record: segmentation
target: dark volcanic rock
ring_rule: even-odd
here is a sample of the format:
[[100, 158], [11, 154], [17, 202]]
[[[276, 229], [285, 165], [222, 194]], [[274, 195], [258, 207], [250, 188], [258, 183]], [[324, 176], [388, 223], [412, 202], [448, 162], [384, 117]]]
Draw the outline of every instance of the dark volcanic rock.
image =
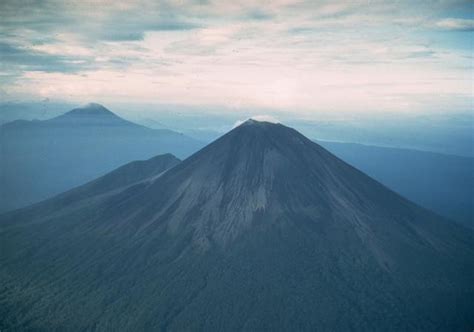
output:
[[164, 173], [122, 188], [91, 193], [86, 200], [74, 199], [62, 201], [58, 198], [3, 216], [0, 221], [0, 255], [2, 328], [130, 330], [320, 330], [324, 331], [369, 330], [465, 330], [473, 327], [474, 235], [472, 231], [444, 220], [440, 217], [411, 203], [332, 155], [294, 130], [279, 124], [248, 121]]

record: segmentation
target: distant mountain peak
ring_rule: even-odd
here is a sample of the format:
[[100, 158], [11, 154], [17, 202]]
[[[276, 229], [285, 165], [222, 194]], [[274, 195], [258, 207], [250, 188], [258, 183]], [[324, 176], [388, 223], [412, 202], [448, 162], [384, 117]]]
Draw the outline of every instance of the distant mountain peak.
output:
[[125, 125], [130, 126], [138, 126], [126, 120], [125, 120], [108, 109], [102, 105], [97, 103], [90, 103], [76, 108], [57, 117], [51, 120], [56, 123], [59, 122], [64, 123], [62, 122], [84, 125], [108, 125], [121, 126]]
[[103, 116], [105, 115], [118, 117], [115, 114], [102, 105], [97, 103], [89, 103], [87, 104], [82, 106], [74, 109], [66, 113], [66, 115], [85, 115], [90, 116], [95, 115]]

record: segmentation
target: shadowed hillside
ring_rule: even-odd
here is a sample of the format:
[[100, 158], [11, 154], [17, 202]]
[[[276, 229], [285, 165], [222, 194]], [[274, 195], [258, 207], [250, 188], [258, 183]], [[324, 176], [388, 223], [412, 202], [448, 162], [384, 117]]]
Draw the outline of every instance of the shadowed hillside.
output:
[[131, 161], [149, 158], [158, 154], [172, 153], [180, 157], [186, 157], [200, 148], [202, 144], [195, 140], [170, 130], [153, 130], [124, 120], [102, 106], [97, 104], [90, 104], [49, 120], [41, 121], [28, 121], [20, 120], [5, 124], [0, 127], [0, 154], [1, 158], [0, 169], [0, 212], [25, 206], [37, 202], [94, 179], [119, 166]]
[[420, 205], [472, 228], [474, 227], [474, 158], [440, 154], [430, 152], [362, 145], [349, 143], [318, 142], [324, 147], [337, 156], [385, 185], [398, 193]]

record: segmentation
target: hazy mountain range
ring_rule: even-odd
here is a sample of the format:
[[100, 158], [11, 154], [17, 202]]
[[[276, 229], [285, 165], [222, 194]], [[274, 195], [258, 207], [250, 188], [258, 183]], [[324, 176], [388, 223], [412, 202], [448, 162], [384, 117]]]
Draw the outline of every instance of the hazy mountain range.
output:
[[96, 330], [358, 330], [390, 331], [411, 330], [468, 330], [473, 326], [474, 232], [440, 217], [408, 201], [338, 158], [292, 129], [281, 125], [249, 120], [180, 163], [169, 155], [125, 166], [93, 182], [47, 201], [0, 216], [1, 329]]
[[122, 119], [99, 104], [90, 104], [48, 120], [40, 121], [31, 121], [19, 120], [5, 124], [0, 127], [0, 197], [0, 212], [32, 204], [82, 184], [108, 172], [117, 167], [134, 160], [146, 159], [156, 155], [171, 152], [178, 157], [186, 157], [203, 146], [203, 143], [171, 130], [156, 130], [144, 127]]
[[431, 152], [371, 146], [349, 143], [323, 142], [317, 142], [343, 160], [377, 180], [396, 192], [420, 205], [452, 219], [460, 222], [469, 227], [474, 227], [474, 158], [440, 154]]
[[[307, 137], [319, 140], [341, 142], [351, 142], [369, 145], [419, 150], [462, 156], [474, 157], [474, 117], [469, 108], [461, 112], [437, 113], [436, 111], [423, 114], [382, 112], [377, 114], [361, 114], [354, 112], [340, 115], [336, 112], [315, 109], [310, 118], [301, 118], [290, 111], [274, 113], [271, 109], [245, 108], [229, 108], [224, 105], [212, 106], [181, 105], [161, 103], [150, 104], [144, 103], [116, 103], [109, 101], [107, 106], [122, 117], [139, 124], [156, 129], [171, 129], [204, 142], [209, 143], [228, 131], [236, 121], [245, 119], [258, 114], [269, 114], [303, 133]], [[18, 119], [30, 120], [35, 119], [45, 120], [61, 114], [66, 110], [74, 108], [75, 104], [49, 100], [32, 102], [21, 101], [13, 102], [0, 102], [0, 125]]]
[[[91, 180], [123, 164], [134, 160], [145, 159], [160, 153], [171, 153], [183, 158], [203, 147], [203, 143], [173, 131], [150, 119], [149, 124], [162, 129], [152, 130], [125, 120], [117, 116], [99, 104], [90, 104], [49, 120], [41, 121], [14, 121], [0, 127], [1, 162], [0, 167], [0, 212], [22, 207], [50, 197]], [[444, 216], [473, 227], [474, 165], [474, 158], [438, 154], [429, 152], [361, 145], [348, 143], [318, 142], [337, 156], [409, 199]]]

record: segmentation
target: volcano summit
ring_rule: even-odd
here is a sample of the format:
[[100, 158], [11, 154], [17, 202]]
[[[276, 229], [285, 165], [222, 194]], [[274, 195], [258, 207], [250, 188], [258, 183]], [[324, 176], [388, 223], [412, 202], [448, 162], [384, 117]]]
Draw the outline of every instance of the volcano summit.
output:
[[133, 181], [111, 186], [100, 190], [101, 180], [24, 209], [5, 214], [0, 219], [1, 329], [134, 330], [216, 330], [220, 331], [305, 330], [337, 331], [356, 330], [470, 330], [474, 324], [474, 233], [413, 204], [334, 156], [296, 131], [283, 125], [249, 120], [175, 166], [177, 161], [167, 163], [171, 168], [153, 171], [145, 164], [139, 168], [148, 170], [147, 177], [133, 176]]

